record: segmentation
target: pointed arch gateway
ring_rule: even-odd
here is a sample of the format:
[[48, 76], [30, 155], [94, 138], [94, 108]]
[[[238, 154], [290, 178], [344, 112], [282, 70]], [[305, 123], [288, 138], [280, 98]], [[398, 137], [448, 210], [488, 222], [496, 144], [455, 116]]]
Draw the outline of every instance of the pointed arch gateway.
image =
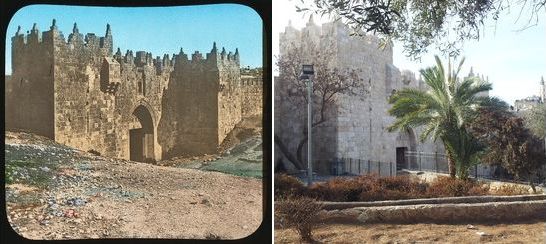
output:
[[130, 160], [134, 161], [145, 162], [154, 162], [156, 159], [155, 155], [154, 130], [154, 122], [152, 114], [148, 108], [144, 105], [140, 104], [133, 111], [132, 115], [135, 116], [140, 124], [140, 127], [135, 128], [129, 130], [129, 136]]
[[416, 158], [407, 152], [415, 152], [417, 149], [417, 142], [415, 134], [412, 128], [407, 128], [409, 129], [400, 131], [396, 139], [396, 165], [397, 170], [406, 169], [414, 167], [416, 163]]

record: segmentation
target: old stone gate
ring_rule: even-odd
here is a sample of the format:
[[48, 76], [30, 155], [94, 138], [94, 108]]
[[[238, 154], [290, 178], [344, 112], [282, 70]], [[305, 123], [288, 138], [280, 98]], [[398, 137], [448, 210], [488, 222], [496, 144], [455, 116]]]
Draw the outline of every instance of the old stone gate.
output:
[[22, 33], [20, 27], [12, 38], [12, 75], [6, 78], [6, 129], [24, 130], [48, 137], [58, 142], [83, 150], [95, 150], [103, 155], [140, 161], [154, 161], [174, 156], [210, 153], [215, 152], [226, 136], [243, 117], [262, 114], [262, 82], [241, 82], [239, 51], [229, 52], [218, 50], [215, 43], [205, 56], [197, 51], [189, 57], [181, 48], [178, 54], [153, 57], [150, 52], [127, 50], [124, 55], [119, 48], [114, 54], [112, 31], [108, 24], [104, 37], [99, 37], [92, 33], [80, 34], [76, 24], [67, 40], [54, 21], [48, 31], [40, 32], [35, 24], [27, 34]]

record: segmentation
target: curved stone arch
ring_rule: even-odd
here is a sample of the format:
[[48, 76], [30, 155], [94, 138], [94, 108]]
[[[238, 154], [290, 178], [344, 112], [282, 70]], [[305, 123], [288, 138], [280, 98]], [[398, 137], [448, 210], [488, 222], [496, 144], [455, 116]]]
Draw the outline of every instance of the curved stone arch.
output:
[[139, 106], [143, 106], [147, 109], [150, 114], [152, 118], [152, 121], [154, 128], [157, 128], [158, 124], [157, 115], [156, 111], [154, 110], [152, 105], [147, 101], [143, 98], [140, 98], [131, 109], [130, 111], [131, 115]]
[[406, 130], [400, 130], [396, 138], [396, 146], [399, 147], [403, 146], [407, 146], [408, 150], [412, 151], [416, 151], [417, 149], [417, 142], [415, 133], [413, 129], [409, 128]]
[[142, 98], [141, 98], [133, 105], [130, 111], [131, 116], [135, 116], [132, 114], [141, 106], [145, 108], [148, 112], [150, 115], [152, 122], [153, 131], [154, 155], [154, 160], [159, 161], [157, 160], [161, 160], [162, 156], [162, 148], [160, 144], [158, 142], [158, 130], [159, 122], [157, 113], [153, 107], [146, 99]]
[[[399, 150], [404, 151], [402, 155], [406, 155], [407, 151], [413, 152], [417, 151], [417, 142], [416, 135], [413, 129], [409, 128], [405, 130], [400, 130], [397, 135], [395, 145], [397, 152], [396, 151], [397, 157], [397, 165], [401, 159], [398, 158], [400, 153]], [[414, 155], [410, 157], [404, 156], [401, 157], [407, 158], [404, 163], [404, 167], [412, 167], [416, 165], [417, 160]]]

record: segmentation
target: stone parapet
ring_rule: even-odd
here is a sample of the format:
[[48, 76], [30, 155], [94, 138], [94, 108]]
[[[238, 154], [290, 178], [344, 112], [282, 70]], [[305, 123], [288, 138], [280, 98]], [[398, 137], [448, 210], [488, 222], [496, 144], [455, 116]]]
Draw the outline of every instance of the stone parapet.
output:
[[481, 222], [486, 221], [518, 220], [542, 218], [546, 219], [546, 199], [540, 200], [475, 203], [456, 203], [426, 204], [391, 206], [361, 207], [350, 208], [339, 210], [323, 210], [320, 215], [321, 222], [336, 223], [358, 223], [362, 224], [377, 223], [420, 223], [424, 222], [441, 223]]

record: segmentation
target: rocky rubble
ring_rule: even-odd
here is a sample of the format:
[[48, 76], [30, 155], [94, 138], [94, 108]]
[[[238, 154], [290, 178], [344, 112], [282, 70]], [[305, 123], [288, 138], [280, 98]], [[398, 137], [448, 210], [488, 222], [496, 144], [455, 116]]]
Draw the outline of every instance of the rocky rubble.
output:
[[60, 146], [45, 140], [22, 140], [12, 133], [11, 139], [6, 141], [6, 172], [11, 178], [6, 184], [6, 198], [9, 223], [15, 231], [26, 238], [35, 239], [123, 238], [128, 237], [151, 238], [195, 238], [204, 239], [212, 235], [224, 239], [241, 238], [253, 232], [261, 222], [262, 209], [261, 200], [261, 180], [237, 177], [220, 173], [160, 166], [106, 158]]

